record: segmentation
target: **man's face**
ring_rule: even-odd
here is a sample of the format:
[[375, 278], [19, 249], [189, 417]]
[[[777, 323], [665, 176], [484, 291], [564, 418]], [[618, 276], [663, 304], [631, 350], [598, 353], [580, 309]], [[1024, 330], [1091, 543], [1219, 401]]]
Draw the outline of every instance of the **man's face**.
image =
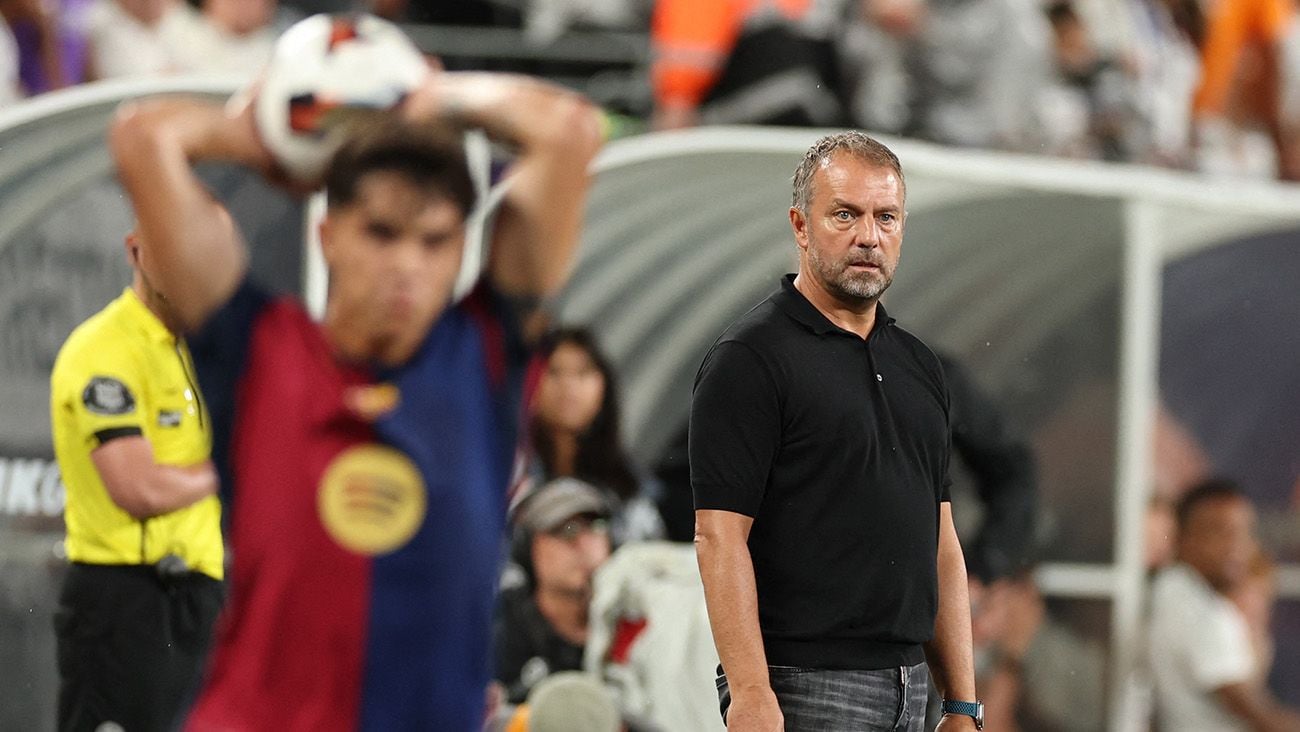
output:
[[1250, 563], [1257, 546], [1254, 534], [1254, 511], [1246, 500], [1234, 496], [1207, 500], [1194, 508], [1179, 538], [1179, 557], [1194, 568], [1218, 591], [1227, 592], [1241, 582], [1247, 574]]
[[795, 207], [790, 210], [791, 222], [801, 254], [801, 272], [813, 277], [825, 291], [841, 301], [858, 303], [877, 300], [890, 285], [899, 260], [905, 220], [903, 183], [892, 169], [862, 160], [850, 154], [839, 151], [823, 162], [813, 174], [811, 196], [806, 213]]
[[330, 304], [346, 327], [360, 329], [372, 354], [384, 361], [387, 354], [413, 351], [449, 302], [462, 259], [465, 234], [464, 219], [458, 207], [448, 198], [432, 196], [397, 173], [375, 172], [361, 178], [354, 202], [329, 212], [321, 228], [322, 250], [330, 270]]
[[586, 596], [590, 591], [592, 577], [595, 571], [610, 556], [611, 546], [606, 519], [581, 515], [570, 517], [564, 524], [549, 532], [537, 532], [532, 539], [532, 560], [539, 590], [557, 592], [575, 597]]

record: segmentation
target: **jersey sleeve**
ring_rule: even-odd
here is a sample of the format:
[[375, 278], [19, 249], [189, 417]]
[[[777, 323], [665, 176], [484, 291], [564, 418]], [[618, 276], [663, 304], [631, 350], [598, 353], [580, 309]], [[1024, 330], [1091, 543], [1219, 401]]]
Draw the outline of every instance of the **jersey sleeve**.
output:
[[689, 462], [696, 509], [724, 510], [755, 517], [763, 500], [770, 470], [779, 449], [781, 438], [780, 402], [776, 383], [767, 366], [749, 346], [735, 341], [725, 341], [716, 345], [705, 358], [697, 377], [692, 401], [689, 430]]
[[230, 501], [232, 487], [229, 459], [230, 434], [234, 426], [237, 388], [248, 358], [249, 342], [257, 318], [272, 300], [272, 296], [246, 276], [230, 299], [210, 317], [204, 325], [186, 338], [212, 425], [212, 458], [219, 474], [223, 501]]
[[59, 398], [78, 436], [92, 449], [119, 437], [141, 435], [144, 406], [139, 401], [144, 393], [144, 379], [130, 350], [118, 348], [101, 348], [94, 354], [85, 354], [71, 360], [79, 364], [60, 375]]

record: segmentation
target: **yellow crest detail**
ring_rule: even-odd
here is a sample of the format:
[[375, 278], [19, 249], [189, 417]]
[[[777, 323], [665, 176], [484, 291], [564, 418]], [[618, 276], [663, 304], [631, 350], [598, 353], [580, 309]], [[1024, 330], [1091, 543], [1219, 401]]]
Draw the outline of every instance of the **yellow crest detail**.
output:
[[426, 511], [426, 489], [418, 469], [406, 455], [392, 448], [374, 444], [363, 444], [346, 449], [333, 460], [324, 472], [318, 491], [318, 511], [327, 533], [345, 549], [367, 556], [385, 554], [400, 548], [412, 538], [422, 524]]

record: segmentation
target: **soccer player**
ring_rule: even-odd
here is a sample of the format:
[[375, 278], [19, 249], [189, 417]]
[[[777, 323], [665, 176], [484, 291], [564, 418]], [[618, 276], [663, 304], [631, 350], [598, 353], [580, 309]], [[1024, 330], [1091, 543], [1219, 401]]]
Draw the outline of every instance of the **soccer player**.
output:
[[[489, 633], [526, 347], [519, 325], [530, 307], [563, 285], [579, 236], [590, 163], [601, 141], [598, 112], [578, 95], [523, 77], [432, 72], [393, 118], [357, 131], [333, 159], [324, 179], [329, 209], [319, 229], [331, 281], [323, 323], [314, 323], [296, 301], [271, 296], [248, 278], [245, 246], [228, 212], [194, 177], [195, 163], [228, 160], [276, 177], [276, 165], [256, 133], [251, 110], [186, 99], [160, 99], [125, 107], [113, 124], [109, 140], [119, 174], [138, 212], [154, 283], [191, 336], [191, 350], [213, 415], [214, 459], [222, 476], [233, 561], [229, 601], [206, 680], [187, 725], [191, 729], [479, 729], [489, 677]], [[495, 224], [486, 274], [471, 296], [452, 302], [473, 191], [458, 135], [445, 131], [450, 127], [478, 127], [518, 152]]]

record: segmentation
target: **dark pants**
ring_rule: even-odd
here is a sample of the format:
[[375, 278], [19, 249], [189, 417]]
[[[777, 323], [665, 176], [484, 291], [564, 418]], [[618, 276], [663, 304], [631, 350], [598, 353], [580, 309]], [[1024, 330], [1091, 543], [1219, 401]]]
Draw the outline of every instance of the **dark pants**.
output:
[[[769, 666], [770, 683], [782, 711], [786, 732], [838, 732], [851, 730], [855, 732], [922, 732], [924, 728], [929, 677], [927, 665], [922, 663], [914, 666], [872, 670], [826, 670]], [[725, 676], [719, 676], [717, 680], [721, 709], [724, 722], [731, 700]]]
[[164, 579], [152, 566], [129, 566], [72, 564], [66, 576], [55, 617], [60, 678], [58, 724], [60, 731], [91, 731], [110, 721], [130, 732], [146, 732], [172, 729], [179, 721], [201, 673], [224, 592], [221, 582], [199, 573], [188, 573]]

